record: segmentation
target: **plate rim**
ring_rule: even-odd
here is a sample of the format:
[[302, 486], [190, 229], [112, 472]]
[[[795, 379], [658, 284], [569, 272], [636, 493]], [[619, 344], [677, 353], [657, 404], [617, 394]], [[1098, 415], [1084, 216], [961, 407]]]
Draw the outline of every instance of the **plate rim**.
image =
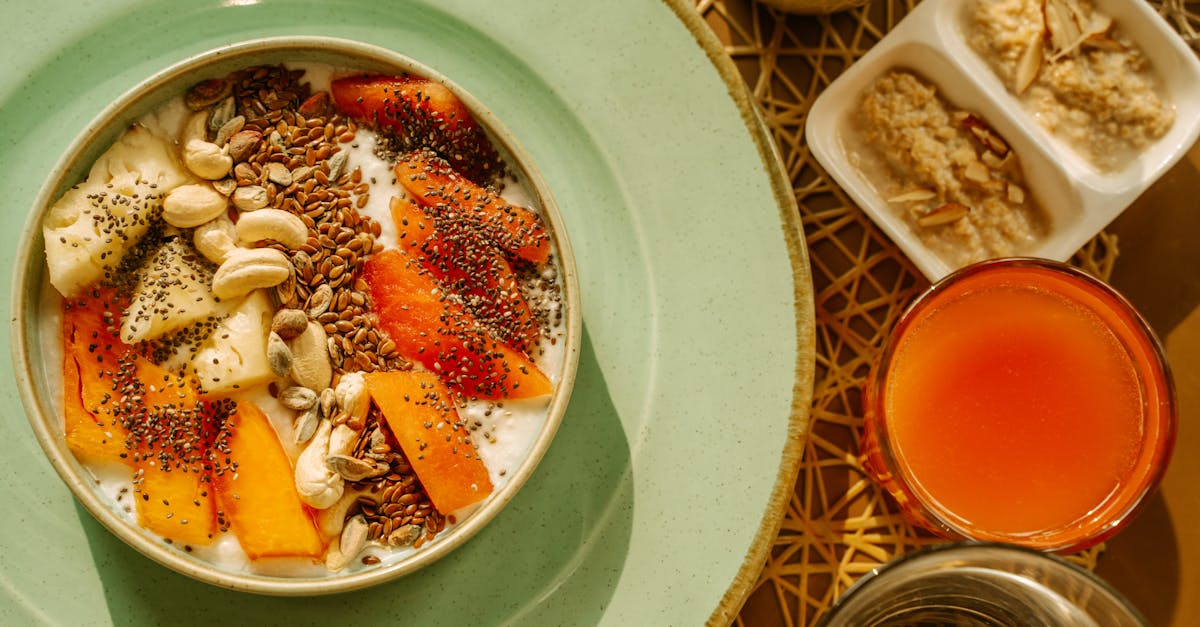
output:
[[724, 83], [758, 152], [764, 169], [769, 175], [791, 267], [796, 331], [796, 353], [791, 410], [779, 469], [758, 529], [737, 573], [707, 621], [707, 625], [726, 625], [731, 623], [754, 589], [774, 539], [778, 535], [801, 465], [804, 442], [808, 432], [815, 375], [815, 304], [810, 262], [798, 205], [793, 188], [777, 146], [771, 138], [765, 121], [747, 84], [723, 45], [689, 0], [663, 0], [692, 35]]
[[[679, 20], [715, 69], [759, 154], [761, 168], [768, 177], [780, 221], [779, 226], [788, 252], [793, 286], [792, 305], [796, 334], [794, 380], [786, 434], [780, 434], [780, 466], [758, 530], [740, 568], [708, 621], [716, 622], [724, 616], [727, 623], [750, 594], [755, 580], [783, 520], [783, 514], [800, 465], [804, 435], [808, 429], [815, 353], [813, 298], [809, 260], [802, 226], [788, 176], [748, 88], [722, 46], [691, 2], [684, 0], [661, 0], [672, 12], [662, 14], [668, 25], [675, 19]], [[715, 98], [722, 98], [715, 88], [708, 91]], [[725, 586], [718, 580], [714, 586], [714, 592]], [[779, 390], [780, 396], [778, 405], [782, 405], [784, 391]], [[767, 487], [766, 472], [760, 486]], [[733, 558], [722, 566], [734, 566]], [[745, 537], [738, 533], [739, 545]], [[730, 551], [735, 558], [738, 548]], [[707, 67], [697, 59], [702, 70]], [[689, 42], [685, 48], [692, 53]]]

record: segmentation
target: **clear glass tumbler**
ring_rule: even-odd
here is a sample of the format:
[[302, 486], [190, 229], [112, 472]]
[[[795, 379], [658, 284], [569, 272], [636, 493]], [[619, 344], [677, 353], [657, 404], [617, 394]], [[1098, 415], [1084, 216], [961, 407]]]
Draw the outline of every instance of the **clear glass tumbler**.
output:
[[940, 545], [905, 555], [886, 564], [860, 579], [818, 620], [817, 627], [886, 627], [915, 625], [977, 627], [1052, 625], [1079, 627], [1117, 627], [1149, 625], [1145, 618], [1124, 597], [1095, 575], [1057, 556], [1022, 547], [985, 543]]

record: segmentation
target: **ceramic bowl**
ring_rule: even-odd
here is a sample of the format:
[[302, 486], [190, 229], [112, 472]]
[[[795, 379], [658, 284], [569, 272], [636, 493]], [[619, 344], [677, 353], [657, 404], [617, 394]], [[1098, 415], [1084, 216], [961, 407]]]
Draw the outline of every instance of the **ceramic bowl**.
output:
[[901, 208], [886, 201], [871, 183], [876, 173], [862, 171], [853, 164], [847, 149], [845, 133], [865, 90], [879, 77], [895, 69], [911, 70], [935, 86], [942, 97], [957, 108], [973, 112], [987, 122], [1011, 145], [1022, 165], [1027, 186], [1049, 217], [1048, 233], [1031, 249], [1020, 254], [1064, 261], [1114, 219], [1185, 154], [1200, 135], [1200, 61], [1161, 17], [1141, 0], [1095, 0], [1095, 9], [1112, 18], [1115, 26], [1142, 50], [1161, 81], [1165, 98], [1175, 109], [1175, 120], [1169, 131], [1114, 171], [1100, 171], [1040, 125], [967, 42], [965, 12], [975, 3], [952, 0], [933, 0], [922, 3], [855, 64], [837, 78], [812, 105], [806, 124], [806, 139], [818, 161], [857, 204], [895, 242], [931, 282], [960, 267], [934, 254], [901, 216]]
[[[136, 86], [99, 113], [74, 142], [47, 177], [26, 224], [13, 280], [11, 334], [16, 376], [30, 424], [49, 461], [80, 502], [106, 528], [146, 556], [180, 573], [225, 588], [277, 595], [309, 595], [354, 590], [400, 577], [425, 567], [462, 545], [498, 514], [522, 487], [546, 452], [562, 420], [573, 385], [581, 342], [581, 312], [574, 258], [552, 195], [526, 152], [485, 105], [434, 70], [391, 50], [346, 40], [321, 37], [277, 37], [242, 42], [201, 53], [165, 69]], [[553, 260], [562, 287], [564, 316], [561, 328], [565, 348], [557, 371], [546, 372], [555, 385], [543, 427], [533, 435], [529, 450], [515, 461], [506, 481], [474, 511], [450, 526], [425, 546], [389, 554], [377, 565], [364, 565], [356, 561], [344, 571], [297, 577], [266, 571], [218, 567], [144, 530], [111, 497], [100, 492], [92, 472], [75, 459], [65, 444], [61, 408], [61, 341], [53, 325], [38, 325], [43, 315], [55, 316], [61, 299], [48, 283], [41, 226], [49, 206], [67, 189], [85, 178], [91, 163], [134, 121], [201, 80], [223, 76], [233, 70], [254, 65], [304, 62], [325, 64], [346, 70], [388, 74], [408, 73], [438, 80], [455, 93], [484, 128], [513, 173], [525, 184], [531, 206], [544, 218], [555, 252]]]

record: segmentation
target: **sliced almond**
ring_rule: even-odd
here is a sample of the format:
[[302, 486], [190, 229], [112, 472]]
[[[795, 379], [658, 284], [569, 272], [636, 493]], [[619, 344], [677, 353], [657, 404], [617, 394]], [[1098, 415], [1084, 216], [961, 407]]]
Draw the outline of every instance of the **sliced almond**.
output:
[[979, 161], [973, 161], [964, 170], [964, 178], [977, 183], [985, 183], [991, 179], [991, 175], [987, 166], [983, 163]]
[[1071, 10], [1063, 0], [1043, 0], [1043, 9], [1044, 27], [1048, 37], [1051, 61], [1069, 53], [1073, 45], [1080, 40], [1082, 34], [1071, 14]]
[[997, 194], [1005, 192], [1006, 182], [999, 179], [992, 178], [985, 182], [981, 183], [981, 187], [985, 190]]
[[1009, 148], [1005, 141], [981, 119], [973, 115], [971, 115], [963, 121], [963, 126], [967, 128], [978, 141], [987, 149], [1002, 157], [1009, 153]]
[[1085, 34], [1087, 38], [1100, 37], [1106, 37], [1112, 26], [1113, 22], [1112, 18], [1097, 12], [1093, 12], [1085, 28]]
[[1107, 34], [1096, 34], [1088, 37], [1083, 41], [1083, 45], [1089, 47], [1112, 51], [1124, 51], [1127, 49], [1125, 45], [1118, 41], [1113, 39]]
[[936, 193], [930, 190], [920, 188], [911, 190], [892, 197], [887, 200], [890, 203], [898, 203], [917, 202], [929, 200], [936, 197]]
[[933, 209], [917, 219], [918, 225], [924, 227], [938, 226], [954, 222], [966, 216], [969, 212], [969, 208], [962, 204], [957, 202], [950, 202]]
[[1007, 190], [1007, 197], [1009, 201], [1015, 204], [1023, 204], [1025, 199], [1025, 191], [1019, 186], [1012, 183], [1008, 183]]
[[1084, 8], [1077, 0], [1056, 0], [1063, 7], [1069, 22], [1069, 29], [1073, 35], [1076, 31], [1081, 35], [1088, 31], [1089, 21]]
[[989, 132], [984, 137], [984, 142], [990, 150], [998, 155], [1003, 156], [1007, 155], [1009, 152], [1009, 147], [1006, 142], [993, 132]]
[[1014, 92], [1018, 95], [1023, 94], [1032, 84], [1039, 74], [1045, 56], [1044, 47], [1044, 41], [1042, 36], [1035, 36], [1023, 52], [1015, 70]]

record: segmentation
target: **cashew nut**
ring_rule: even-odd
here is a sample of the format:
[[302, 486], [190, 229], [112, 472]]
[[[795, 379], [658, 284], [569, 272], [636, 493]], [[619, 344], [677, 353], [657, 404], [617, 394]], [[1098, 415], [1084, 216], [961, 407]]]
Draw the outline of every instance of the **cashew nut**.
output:
[[344, 424], [332, 428], [330, 420], [322, 420], [317, 431], [297, 459], [295, 470], [295, 481], [298, 493], [304, 502], [317, 509], [324, 509], [330, 507], [342, 496], [345, 482], [342, 476], [326, 462], [329, 456], [350, 456], [358, 439], [359, 433]]
[[232, 250], [236, 248], [236, 231], [233, 222], [223, 213], [212, 220], [196, 227], [193, 233], [193, 244], [198, 251], [213, 263], [220, 264], [224, 262]]
[[340, 410], [348, 415], [347, 424], [360, 427], [365, 424], [366, 416], [369, 409], [369, 399], [362, 371], [343, 374], [334, 390], [336, 403]]
[[325, 537], [332, 537], [340, 535], [346, 522], [346, 515], [359, 498], [366, 491], [359, 489], [351, 488], [345, 490], [336, 503], [325, 509], [319, 510], [316, 514], [316, 519], [319, 529]]
[[191, 115], [185, 123], [180, 134], [179, 140], [179, 144], [186, 145], [193, 139], [204, 141], [207, 136], [207, 122], [208, 114], [204, 110]]
[[307, 504], [317, 509], [326, 509], [338, 501], [344, 491], [344, 481], [341, 476], [331, 470], [325, 462], [328, 450], [332, 428], [329, 420], [322, 420], [316, 433], [297, 459], [295, 469], [295, 483], [298, 495]]
[[233, 192], [232, 197], [233, 204], [241, 211], [249, 212], [264, 208], [268, 203], [268, 197], [266, 189], [257, 185], [251, 185], [240, 187]]
[[360, 430], [357, 430], [344, 423], [333, 428], [330, 435], [326, 464], [328, 467], [328, 457], [349, 456], [352, 454], [360, 434]]
[[292, 271], [290, 262], [285, 254], [271, 248], [248, 249], [234, 248], [213, 275], [212, 293], [220, 299], [232, 299], [246, 294], [255, 289], [275, 286], [287, 279]]
[[229, 155], [224, 153], [220, 147], [213, 143], [198, 139], [190, 139], [185, 145], [182, 153], [184, 165], [195, 175], [208, 180], [215, 180], [223, 178], [229, 173], [233, 166], [233, 160]]
[[327, 336], [322, 325], [314, 321], [309, 321], [304, 331], [289, 342], [293, 358], [290, 375], [297, 384], [315, 391], [328, 389], [332, 377], [332, 369], [327, 348]]
[[241, 215], [236, 226], [238, 236], [244, 242], [251, 243], [268, 239], [276, 241], [290, 249], [297, 249], [308, 241], [308, 230], [304, 222], [298, 217], [287, 211], [276, 209], [262, 209]]
[[197, 227], [216, 218], [227, 210], [228, 200], [210, 185], [206, 183], [182, 185], [171, 190], [163, 200], [163, 219], [172, 226], [183, 228]]

